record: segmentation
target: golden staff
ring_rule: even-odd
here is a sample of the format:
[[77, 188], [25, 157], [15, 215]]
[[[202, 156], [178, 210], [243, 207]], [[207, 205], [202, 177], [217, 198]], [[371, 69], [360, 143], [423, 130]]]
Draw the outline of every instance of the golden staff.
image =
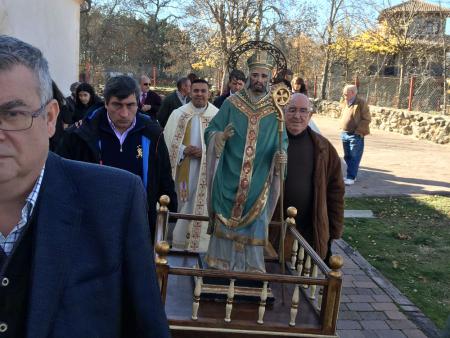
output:
[[[289, 102], [290, 96], [290, 92], [288, 88], [285, 84], [281, 83], [272, 87], [272, 99], [275, 106], [277, 110], [279, 145], [279, 150], [280, 154], [284, 152], [282, 145], [283, 143], [284, 125], [285, 119], [284, 121], [283, 107]], [[280, 161], [279, 166], [280, 186], [279, 207], [280, 205], [281, 234], [279, 243], [279, 247], [280, 255], [279, 260], [281, 264], [282, 274], [286, 273], [285, 272], [285, 261], [284, 244], [286, 233], [286, 228], [284, 220], [284, 179], [285, 165], [284, 161]]]

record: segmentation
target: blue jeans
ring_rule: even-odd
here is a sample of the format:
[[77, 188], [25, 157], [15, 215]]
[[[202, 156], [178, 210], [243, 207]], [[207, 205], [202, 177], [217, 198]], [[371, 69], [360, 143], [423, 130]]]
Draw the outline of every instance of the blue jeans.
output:
[[341, 137], [343, 144], [344, 155], [344, 159], [347, 165], [347, 173], [346, 178], [351, 179], [356, 179], [357, 174], [359, 167], [360, 162], [363, 154], [364, 146], [364, 137], [362, 137], [353, 133], [341, 132]]

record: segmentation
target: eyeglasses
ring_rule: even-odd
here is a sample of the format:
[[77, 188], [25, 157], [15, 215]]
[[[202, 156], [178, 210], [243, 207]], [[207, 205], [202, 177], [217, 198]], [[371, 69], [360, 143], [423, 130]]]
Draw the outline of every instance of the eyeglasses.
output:
[[39, 109], [33, 112], [9, 111], [0, 111], [0, 130], [5, 131], [21, 131], [26, 130], [31, 128], [33, 123], [34, 118], [38, 117], [44, 110], [48, 103], [48, 102], [44, 103]]
[[151, 84], [149, 83], [143, 83], [144, 86], [149, 86]]
[[310, 112], [311, 111], [307, 108], [298, 108], [298, 109], [294, 107], [290, 107], [289, 109], [288, 107], [286, 114], [290, 116], [296, 115], [298, 113], [302, 116], [307, 116]]

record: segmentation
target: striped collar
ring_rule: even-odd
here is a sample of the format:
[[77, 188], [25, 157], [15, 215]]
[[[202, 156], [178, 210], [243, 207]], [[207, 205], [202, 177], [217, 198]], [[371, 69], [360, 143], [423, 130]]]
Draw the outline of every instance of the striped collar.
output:
[[25, 204], [21, 212], [21, 217], [18, 223], [6, 237], [0, 233], [0, 246], [3, 250], [6, 255], [10, 255], [12, 251], [15, 244], [22, 233], [31, 216], [37, 200], [41, 186], [45, 170], [45, 164], [32, 190], [26, 199]]

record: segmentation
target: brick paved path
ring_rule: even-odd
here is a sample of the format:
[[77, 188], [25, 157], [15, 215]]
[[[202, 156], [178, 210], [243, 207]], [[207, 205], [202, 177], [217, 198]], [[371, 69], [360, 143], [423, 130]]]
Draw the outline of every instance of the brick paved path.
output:
[[343, 272], [344, 276], [339, 318], [338, 319], [338, 333], [341, 338], [361, 338], [365, 337], [388, 338], [406, 337], [415, 338], [438, 337], [438, 333], [432, 323], [405, 297], [388, 281], [382, 276], [363, 258], [342, 240], [337, 240], [334, 245], [333, 253], [343, 256], [344, 260]]

